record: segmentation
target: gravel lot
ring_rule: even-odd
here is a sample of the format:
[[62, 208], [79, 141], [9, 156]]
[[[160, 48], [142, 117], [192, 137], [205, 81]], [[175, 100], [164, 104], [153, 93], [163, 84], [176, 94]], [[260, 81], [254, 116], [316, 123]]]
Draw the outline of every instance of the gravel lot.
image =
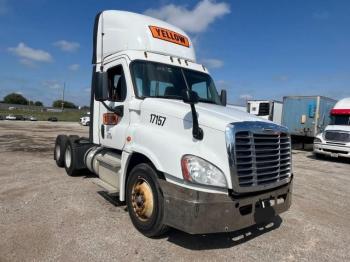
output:
[[295, 176], [292, 208], [277, 218], [273, 222], [261, 228], [253, 227], [233, 233], [194, 236], [175, 230], [158, 239], [148, 239], [136, 231], [131, 222], [125, 208], [93, 182], [94, 177], [90, 175], [75, 177], [66, 176], [64, 169], [57, 168], [53, 160], [53, 148], [55, 136], [60, 133], [87, 135], [89, 129], [76, 123], [20, 122], [0, 121], [0, 157], [1, 161], [0, 176], [0, 261], [99, 261], [162, 260], [167, 261], [180, 260], [207, 261], [211, 260], [266, 261], [350, 261], [350, 162], [335, 160], [315, 160], [310, 152], [294, 151], [293, 155]]

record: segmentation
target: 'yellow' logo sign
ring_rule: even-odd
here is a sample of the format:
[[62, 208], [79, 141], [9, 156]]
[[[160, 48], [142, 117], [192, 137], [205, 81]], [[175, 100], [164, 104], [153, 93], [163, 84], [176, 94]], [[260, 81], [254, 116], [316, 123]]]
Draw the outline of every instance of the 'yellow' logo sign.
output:
[[153, 37], [156, 38], [167, 41], [177, 44], [187, 47], [189, 47], [189, 41], [187, 37], [173, 31], [155, 26], [149, 26], [150, 29]]

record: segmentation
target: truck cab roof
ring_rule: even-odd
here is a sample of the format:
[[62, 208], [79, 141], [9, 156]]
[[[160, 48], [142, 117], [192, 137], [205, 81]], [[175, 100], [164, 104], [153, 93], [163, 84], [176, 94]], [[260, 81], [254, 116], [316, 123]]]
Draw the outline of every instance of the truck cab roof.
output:
[[168, 55], [195, 62], [195, 51], [191, 40], [184, 31], [172, 25], [157, 19], [143, 15], [125, 11], [112, 10], [108, 10], [100, 13], [96, 16], [94, 28], [93, 58], [92, 61], [93, 64], [98, 64], [102, 62], [108, 57], [114, 54], [124, 51], [141, 51]]

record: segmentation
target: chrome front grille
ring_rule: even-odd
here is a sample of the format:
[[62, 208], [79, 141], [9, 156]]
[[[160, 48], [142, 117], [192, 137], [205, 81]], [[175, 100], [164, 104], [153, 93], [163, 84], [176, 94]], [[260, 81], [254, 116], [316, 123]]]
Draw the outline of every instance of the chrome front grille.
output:
[[292, 172], [291, 159], [291, 144], [290, 137], [286, 128], [274, 124], [262, 122], [243, 122], [236, 124], [232, 124], [230, 131], [225, 131], [233, 133], [230, 138], [232, 146], [228, 148], [231, 170], [231, 175], [233, 183], [233, 189], [239, 192], [249, 192], [255, 190], [262, 190], [278, 186], [288, 182]]
[[343, 132], [339, 131], [326, 131], [325, 134], [325, 139], [330, 141], [345, 142], [350, 142], [350, 133]]

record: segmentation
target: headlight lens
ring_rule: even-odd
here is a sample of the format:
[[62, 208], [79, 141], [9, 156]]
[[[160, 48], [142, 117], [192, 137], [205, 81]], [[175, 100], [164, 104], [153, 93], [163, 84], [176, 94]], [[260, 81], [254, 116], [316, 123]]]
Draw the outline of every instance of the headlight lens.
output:
[[195, 183], [212, 186], [223, 187], [227, 188], [227, 184], [225, 176], [221, 170], [207, 161], [201, 158], [191, 155], [186, 155], [182, 157], [181, 163], [183, 176], [185, 180]]
[[314, 143], [322, 143], [322, 140], [319, 138], [314, 138]]

